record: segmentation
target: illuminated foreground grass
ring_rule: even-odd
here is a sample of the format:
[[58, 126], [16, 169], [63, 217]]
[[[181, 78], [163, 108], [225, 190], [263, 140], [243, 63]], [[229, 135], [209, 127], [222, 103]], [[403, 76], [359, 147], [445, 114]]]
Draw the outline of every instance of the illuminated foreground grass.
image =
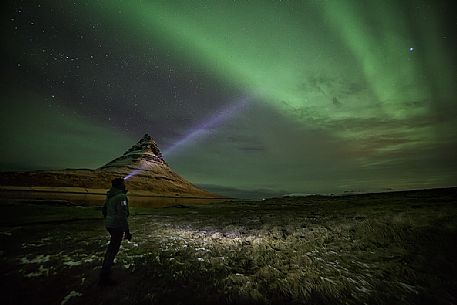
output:
[[[335, 198], [320, 197], [272, 199], [260, 202], [240, 202], [188, 207], [180, 207], [133, 211], [131, 222], [134, 239], [132, 243], [124, 242], [114, 269], [114, 278], [120, 282], [117, 286], [100, 289], [95, 285], [107, 239], [107, 235], [99, 219], [47, 224], [2, 227], [1, 238], [4, 249], [1, 256], [3, 295], [7, 304], [49, 304], [53, 303], [78, 304], [361, 304], [451, 304], [457, 301], [457, 267], [456, 256], [457, 224], [456, 189], [435, 191], [356, 196]], [[79, 213], [97, 215], [98, 211], [88, 208], [65, 208], [75, 216]], [[10, 214], [15, 207], [9, 204]]]

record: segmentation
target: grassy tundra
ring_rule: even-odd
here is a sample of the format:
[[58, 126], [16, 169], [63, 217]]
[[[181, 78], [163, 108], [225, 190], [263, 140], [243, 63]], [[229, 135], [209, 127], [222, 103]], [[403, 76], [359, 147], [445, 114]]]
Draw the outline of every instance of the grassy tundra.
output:
[[131, 230], [134, 236], [132, 242], [124, 241], [113, 270], [113, 276], [119, 283], [114, 287], [96, 287], [96, 281], [108, 239], [98, 208], [52, 205], [5, 201], [1, 203], [0, 229], [1, 251], [0, 256], [2, 304], [444, 304], [457, 304], [457, 188], [433, 190], [331, 197], [280, 198], [245, 202], [241, 201], [192, 206], [181, 206], [152, 209], [131, 209]]

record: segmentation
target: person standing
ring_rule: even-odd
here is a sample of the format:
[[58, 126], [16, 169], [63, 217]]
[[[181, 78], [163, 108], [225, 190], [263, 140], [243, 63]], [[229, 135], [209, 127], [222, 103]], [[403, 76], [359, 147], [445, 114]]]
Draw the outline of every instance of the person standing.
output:
[[99, 284], [102, 285], [112, 285], [116, 283], [111, 278], [111, 268], [118, 252], [125, 232], [125, 239], [131, 241], [132, 235], [129, 230], [128, 219], [129, 213], [127, 192], [123, 178], [116, 178], [111, 181], [112, 185], [111, 189], [107, 192], [107, 196], [102, 211], [106, 228], [110, 234], [110, 241], [105, 254], [100, 275]]

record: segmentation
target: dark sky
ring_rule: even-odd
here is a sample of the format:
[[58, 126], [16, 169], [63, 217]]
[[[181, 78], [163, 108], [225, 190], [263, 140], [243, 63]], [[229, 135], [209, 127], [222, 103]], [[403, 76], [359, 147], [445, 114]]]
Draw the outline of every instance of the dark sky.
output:
[[122, 153], [147, 132], [153, 136], [173, 169], [192, 182], [210, 190], [234, 196], [257, 196], [293, 193], [339, 193], [347, 190], [364, 191], [450, 186], [457, 184], [457, 123], [456, 14], [450, 1], [190, 1], [6, 1], [2, 19], [2, 52], [1, 171], [61, 168], [97, 168]]

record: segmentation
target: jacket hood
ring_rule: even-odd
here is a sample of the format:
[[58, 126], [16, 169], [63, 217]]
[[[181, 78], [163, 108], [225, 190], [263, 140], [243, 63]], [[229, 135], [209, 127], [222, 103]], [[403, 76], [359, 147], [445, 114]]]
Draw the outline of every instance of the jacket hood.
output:
[[109, 198], [121, 193], [124, 193], [124, 191], [114, 187], [110, 187], [112, 188], [107, 192], [107, 197]]

